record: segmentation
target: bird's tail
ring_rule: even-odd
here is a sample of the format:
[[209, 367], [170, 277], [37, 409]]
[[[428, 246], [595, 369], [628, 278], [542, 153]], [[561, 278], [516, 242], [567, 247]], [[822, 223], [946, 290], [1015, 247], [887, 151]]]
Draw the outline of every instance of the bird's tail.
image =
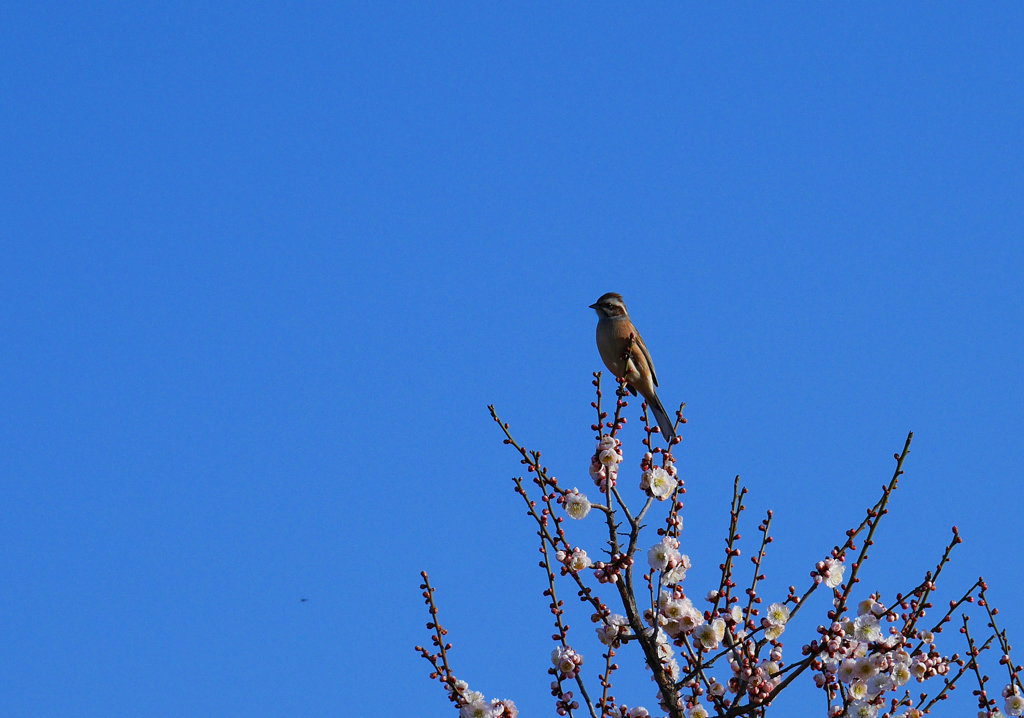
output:
[[664, 437], [669, 444], [674, 440], [675, 434], [673, 423], [656, 394], [652, 393], [651, 397], [645, 397], [651, 409]]

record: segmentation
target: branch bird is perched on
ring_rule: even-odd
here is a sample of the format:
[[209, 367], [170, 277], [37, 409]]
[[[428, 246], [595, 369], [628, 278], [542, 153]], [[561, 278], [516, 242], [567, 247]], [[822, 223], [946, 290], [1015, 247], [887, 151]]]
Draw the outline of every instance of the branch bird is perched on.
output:
[[[627, 388], [635, 395], [639, 392], [650, 406], [662, 433], [670, 445], [675, 437], [673, 424], [656, 393], [658, 382], [652, 360], [643, 339], [631, 321], [621, 295], [614, 293], [606, 293], [590, 306], [600, 316], [596, 332], [597, 345], [604, 364], [617, 378], [625, 379]], [[632, 351], [630, 351], [632, 335]]]

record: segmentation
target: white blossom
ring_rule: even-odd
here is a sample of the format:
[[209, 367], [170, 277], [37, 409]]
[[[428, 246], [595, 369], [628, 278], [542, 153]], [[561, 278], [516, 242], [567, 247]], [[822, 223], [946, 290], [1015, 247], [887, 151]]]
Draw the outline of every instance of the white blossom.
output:
[[877, 707], [862, 700], [854, 700], [847, 709], [847, 716], [854, 718], [876, 718], [877, 714]]
[[460, 718], [493, 718], [494, 714], [490, 704], [482, 698], [465, 705], [460, 709]]
[[669, 567], [670, 562], [674, 565], [680, 558], [679, 551], [663, 541], [651, 547], [648, 552], [648, 560], [652, 569], [657, 570], [663, 570]]
[[709, 715], [707, 710], [700, 704], [695, 704], [687, 713], [687, 718], [708, 718]]
[[1007, 715], [1016, 717], [1024, 714], [1024, 697], [1017, 694], [1011, 694], [1005, 699], [1004, 709]]
[[788, 621], [790, 614], [790, 610], [785, 604], [779, 603], [773, 603], [768, 608], [765, 616], [769, 623], [774, 626], [778, 626], [785, 625]]
[[577, 672], [580, 666], [583, 662], [583, 657], [577, 653], [570, 647], [563, 646], [553, 650], [551, 656], [553, 665], [569, 679], [575, 678]]
[[894, 684], [892, 679], [886, 673], [880, 673], [867, 680], [869, 696], [873, 698], [878, 695], [892, 688]]
[[842, 584], [846, 566], [841, 562], [828, 559], [833, 562], [827, 566], [827, 575], [824, 582], [830, 588], [835, 588]]
[[583, 548], [576, 547], [571, 554], [566, 554], [566, 552], [561, 550], [556, 553], [556, 558], [572, 571], [577, 572], [584, 570], [590, 567], [592, 562]]
[[718, 642], [721, 642], [724, 638], [726, 627], [724, 619], [720, 618], [716, 618], [711, 623], [715, 637]]
[[869, 657], [865, 656], [857, 659], [855, 664], [854, 673], [857, 678], [864, 680], [866, 680], [877, 674], [878, 670], [873, 660]]
[[873, 599], [869, 598], [858, 603], [858, 617], [870, 613], [876, 616], [881, 616], [884, 612], [884, 607]]
[[596, 629], [599, 640], [605, 645], [617, 647], [621, 636], [627, 631], [628, 623], [626, 618], [618, 614], [612, 614], [607, 617], [602, 625]]
[[677, 621], [682, 618], [685, 613], [694, 608], [691, 601], [687, 598], [680, 598], [676, 599], [672, 598], [662, 603], [661, 607], [661, 611], [664, 616], [670, 620]]
[[566, 512], [571, 518], [579, 520], [587, 516], [591, 509], [591, 505], [585, 494], [578, 493], [578, 489], [575, 488], [570, 491], [567, 491], [563, 499], [563, 506]]
[[518, 717], [518, 710], [513, 701], [506, 699], [492, 699], [491, 704], [492, 713], [496, 718], [504, 714], [513, 718]]
[[903, 662], [896, 662], [892, 668], [891, 675], [894, 685], [898, 687], [906, 684], [911, 679], [911, 673], [908, 664]]
[[684, 554], [679, 554], [676, 565], [672, 568], [666, 571], [663, 577], [663, 582], [670, 585], [678, 583], [685, 579], [686, 573], [691, 567], [691, 562], [689, 556]]
[[694, 634], [696, 639], [700, 641], [701, 649], [705, 651], [712, 651], [718, 648], [720, 639], [718, 630], [716, 624], [721, 621], [722, 627], [722, 634], [724, 637], [724, 621], [717, 619], [714, 623], [706, 623], [697, 627]]
[[863, 642], [878, 641], [882, 639], [882, 634], [878, 618], [869, 612], [860, 616], [854, 621], [853, 632], [856, 639]]
[[868, 690], [867, 683], [863, 680], [859, 679], [850, 684], [849, 692], [850, 696], [858, 700], [865, 699], [868, 695]]
[[676, 479], [669, 474], [666, 470], [660, 467], [654, 467], [644, 472], [641, 478], [641, 488], [647, 490], [649, 494], [659, 500], [663, 500], [669, 497], [675, 489], [678, 483]]

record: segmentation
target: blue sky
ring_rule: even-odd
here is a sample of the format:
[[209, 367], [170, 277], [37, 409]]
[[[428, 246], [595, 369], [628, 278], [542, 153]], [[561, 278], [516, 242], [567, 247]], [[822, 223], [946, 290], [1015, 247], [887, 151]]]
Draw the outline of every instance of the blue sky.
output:
[[[647, 3], [219, 4], [98, 3], [9, 5], [0, 10], [0, 392], [0, 693], [8, 716], [353, 716], [369, 710], [429, 716], [454, 714], [411, 646], [427, 641], [417, 573], [430, 570], [453, 642], [456, 672], [488, 696], [514, 698], [525, 715], [552, 715], [546, 670], [551, 645], [533, 531], [510, 484], [521, 468], [485, 412], [490, 402], [565, 484], [588, 486], [595, 315], [586, 307], [605, 291], [621, 291], [654, 356], [666, 406], [686, 401], [689, 420], [677, 457], [689, 490], [683, 539], [695, 595], [709, 589], [724, 537], [732, 476], [751, 487], [749, 530], [773, 507], [777, 537], [768, 558], [767, 596], [785, 596], [874, 500], [909, 429], [916, 435], [906, 474], [861, 585], [890, 594], [916, 586], [958, 524], [964, 538], [940, 595], [944, 601], [983, 573], [1017, 643], [1024, 635], [1017, 538], [1024, 445], [1024, 143], [1024, 5], [1007, 2], [971, 7], [956, 3], [836, 4]], [[642, 671], [624, 672], [620, 699], [654, 708], [652, 685]], [[593, 677], [598, 659], [586, 614], [570, 618]], [[780, 714], [812, 715], [825, 701], [797, 690]], [[597, 553], [600, 527], [583, 522], [576, 540]], [[945, 711], [972, 710], [967, 685]], [[813, 633], [810, 624], [788, 637], [791, 652]]]

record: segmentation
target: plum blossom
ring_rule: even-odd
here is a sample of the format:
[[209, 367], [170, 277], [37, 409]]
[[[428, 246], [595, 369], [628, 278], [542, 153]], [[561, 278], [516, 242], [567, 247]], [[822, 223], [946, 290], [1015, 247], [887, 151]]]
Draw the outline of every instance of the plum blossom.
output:
[[843, 562], [830, 557], [817, 564], [816, 567], [819, 573], [815, 581], [823, 579], [826, 586], [830, 588], [836, 588], [841, 585], [845, 572], [845, 566]]
[[492, 715], [496, 718], [517, 718], [518, 714], [518, 710], [513, 701], [506, 699], [493, 699], [491, 702]]
[[570, 647], [564, 646], [553, 650], [551, 656], [553, 664], [558, 671], [565, 675], [566, 678], [571, 679], [575, 678], [580, 666], [583, 662], [583, 657]]
[[687, 713], [687, 718], [708, 718], [709, 714], [707, 710], [703, 706], [699, 704], [695, 704]]
[[790, 614], [790, 609], [785, 604], [777, 603], [773, 603], [768, 608], [766, 614], [766, 619], [771, 625], [776, 626], [784, 625], [788, 622]]
[[677, 538], [666, 535], [663, 538], [661, 543], [675, 551], [675, 564], [664, 569], [664, 574], [662, 579], [663, 583], [670, 585], [678, 583], [685, 579], [686, 573], [691, 567], [691, 562], [688, 555], [678, 553], [679, 542]]
[[871, 658], [864, 656], [855, 660], [854, 675], [861, 680], [866, 680], [877, 674], [878, 670]]
[[576, 487], [571, 490], [566, 492], [562, 499], [564, 509], [570, 518], [580, 520], [587, 516], [591, 509], [591, 504], [585, 495], [580, 493]]
[[622, 456], [617, 449], [618, 441], [612, 436], [606, 434], [601, 437], [597, 451], [597, 456], [599, 461], [605, 468], [613, 471], [617, 469], [617, 464], [622, 461]]
[[701, 625], [697, 628], [694, 635], [699, 642], [702, 650], [707, 651], [712, 651], [717, 649], [721, 640], [723, 640], [725, 633], [725, 621], [720, 618], [716, 618], [712, 622]]
[[885, 607], [870, 597], [858, 603], [858, 615], [865, 615], [869, 613], [874, 615], [879, 618], [885, 615]]
[[856, 660], [852, 658], [847, 658], [843, 660], [838, 669], [837, 676], [842, 683], [849, 684], [855, 679]]
[[876, 718], [877, 714], [877, 707], [862, 700], [854, 700], [847, 709], [846, 715], [852, 718]]
[[679, 610], [678, 614], [668, 619], [665, 629], [668, 634], [674, 637], [692, 632], [704, 623], [704, 618], [702, 613], [694, 607], [686, 599], [682, 599], [687, 603]]
[[641, 477], [640, 488], [658, 500], [664, 500], [669, 497], [678, 485], [678, 481], [667, 471], [663, 468], [659, 467], [653, 467], [642, 473]]
[[894, 683], [887, 673], [878, 673], [867, 681], [868, 693], [869, 697], [873, 698], [878, 695], [892, 688]]
[[495, 715], [492, 710], [491, 704], [481, 698], [472, 702], [462, 706], [460, 710], [460, 718], [494, 718]]
[[661, 613], [670, 621], [678, 621], [685, 615], [687, 611], [693, 610], [692, 602], [687, 598], [676, 598], [668, 597], [668, 594], [662, 593], [665, 598], [661, 603]]
[[[663, 570], [674, 567], [678, 563], [681, 558], [677, 548], [673, 547], [671, 541], [667, 542], [663, 540], [650, 548], [648, 552], [648, 562], [652, 569], [657, 570]], [[677, 546], [679, 542], [675, 542]]]
[[646, 708], [641, 706], [637, 706], [629, 710], [628, 714], [628, 718], [648, 718], [650, 715]]
[[484, 701], [484, 695], [480, 692], [476, 691], [464, 690], [461, 695], [465, 703], [471, 703]]
[[882, 634], [878, 618], [871, 613], [867, 613], [858, 617], [853, 623], [853, 634], [856, 639], [863, 642], [878, 641], [882, 639]]
[[571, 571], [576, 573], [590, 567], [592, 563], [585, 551], [581, 548], [577, 547], [570, 554], [563, 550], [559, 550], [556, 554], [556, 559], [563, 564]]
[[[456, 680], [454, 687], [450, 685], [446, 686], [448, 691], [454, 701], [455, 696], [460, 696], [465, 697], [468, 691], [468, 683], [463, 680]], [[481, 698], [483, 694], [479, 694]]]
[[911, 675], [909, 665], [903, 662], [896, 662], [891, 671], [891, 677], [895, 686], [902, 686], [910, 681]]
[[604, 620], [601, 626], [596, 629], [598, 637], [602, 644], [614, 647], [618, 646], [621, 638], [628, 630], [628, 621], [624, 616], [617, 614], [612, 614]]

